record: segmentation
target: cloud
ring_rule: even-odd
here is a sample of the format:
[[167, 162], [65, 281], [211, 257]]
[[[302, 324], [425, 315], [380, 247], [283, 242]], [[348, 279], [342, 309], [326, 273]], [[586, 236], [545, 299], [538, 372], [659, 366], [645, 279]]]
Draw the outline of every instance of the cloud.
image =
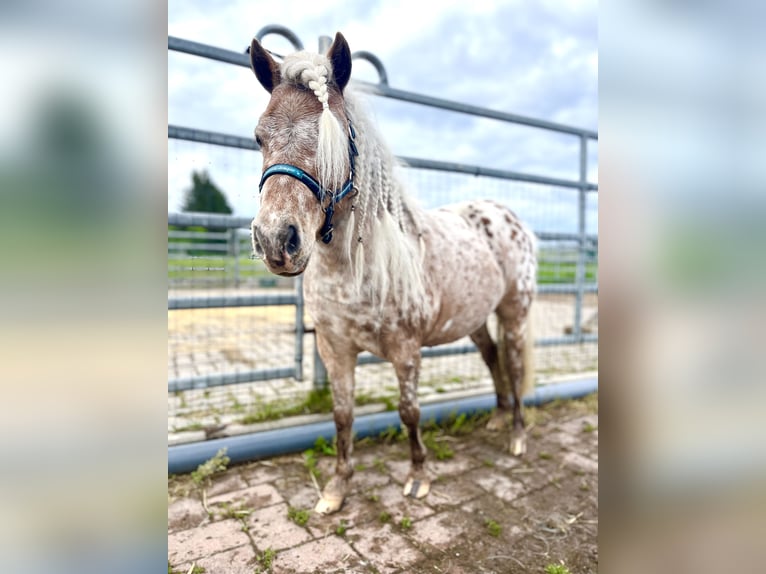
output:
[[[256, 32], [266, 24], [281, 23], [294, 30], [310, 50], [316, 49], [318, 34], [332, 35], [341, 29], [353, 50], [370, 50], [383, 60], [393, 87], [596, 130], [597, 122], [597, 27], [595, 2], [443, 1], [436, 10], [432, 4], [400, 0], [359, 3], [348, 0], [328, 0], [318, 3], [288, 0], [279, 3], [172, 1], [168, 4], [169, 34], [241, 52]], [[452, 161], [571, 179], [579, 178], [578, 138], [376, 97], [367, 96], [368, 108], [395, 154]], [[249, 137], [269, 98], [249, 70], [171, 52], [168, 57], [168, 122]], [[203, 146], [170, 143], [171, 160], [179, 163], [169, 168], [169, 183], [189, 181], [189, 168], [206, 162], [215, 181], [226, 182], [238, 197], [229, 197], [239, 215], [254, 215], [252, 192], [260, 169], [260, 154]], [[353, 78], [375, 81], [376, 76], [370, 64], [356, 63]], [[270, 49], [283, 53], [292, 49], [285, 40], [271, 35], [263, 43]], [[597, 179], [597, 142], [589, 142], [589, 176]], [[237, 158], [234, 173], [225, 173], [225, 152]], [[554, 199], [566, 202], [577, 192], [557, 189]], [[177, 194], [169, 190], [169, 209], [177, 209]], [[551, 221], [551, 225], [571, 227], [570, 222]], [[443, 184], [463, 189], [454, 179]], [[570, 213], [567, 207], [555, 212]]]

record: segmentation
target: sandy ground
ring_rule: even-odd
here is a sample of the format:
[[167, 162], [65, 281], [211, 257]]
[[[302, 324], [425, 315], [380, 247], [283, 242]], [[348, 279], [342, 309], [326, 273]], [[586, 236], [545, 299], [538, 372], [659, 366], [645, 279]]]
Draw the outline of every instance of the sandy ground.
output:
[[[270, 368], [295, 366], [296, 349], [294, 332], [295, 308], [277, 307], [206, 309], [168, 311], [168, 379]], [[272, 401], [293, 398], [300, 401], [312, 388], [314, 335], [308, 334], [303, 337], [303, 381], [290, 378], [173, 393], [168, 394], [168, 432], [170, 441], [197, 440], [198, 436], [183, 433], [184, 429], [234, 423], [255, 406]], [[424, 359], [421, 371], [419, 398], [426, 401], [444, 393], [473, 391], [492, 391], [493, 387], [486, 368], [477, 353], [472, 354]], [[591, 343], [580, 345], [538, 347], [535, 352], [537, 380], [542, 383], [564, 375], [596, 371], [598, 364], [598, 345]], [[573, 323], [573, 296], [540, 296], [534, 308], [534, 328], [536, 338], [563, 336]], [[398, 383], [389, 364], [359, 366], [356, 373], [357, 397], [392, 397], [398, 392]], [[588, 295], [584, 303], [582, 321], [597, 332], [598, 296]], [[172, 296], [188, 296], [195, 293], [175, 291]], [[456, 343], [461, 346], [470, 342], [467, 338]]]

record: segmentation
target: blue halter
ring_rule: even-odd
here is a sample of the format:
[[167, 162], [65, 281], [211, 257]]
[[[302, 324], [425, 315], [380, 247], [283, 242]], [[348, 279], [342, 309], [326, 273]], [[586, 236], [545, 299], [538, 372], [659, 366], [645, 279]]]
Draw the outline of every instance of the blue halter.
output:
[[339, 190], [331, 191], [323, 188], [318, 181], [301, 168], [290, 164], [274, 164], [270, 166], [263, 172], [259, 187], [260, 193], [266, 180], [273, 175], [288, 175], [300, 181], [310, 190], [321, 204], [324, 195], [329, 195], [331, 199], [329, 205], [324, 209], [325, 220], [319, 234], [324, 244], [329, 244], [332, 239], [334, 207], [354, 190], [355, 158], [359, 154], [354, 142], [355, 132], [349, 118], [349, 144], [350, 176], [348, 180]]

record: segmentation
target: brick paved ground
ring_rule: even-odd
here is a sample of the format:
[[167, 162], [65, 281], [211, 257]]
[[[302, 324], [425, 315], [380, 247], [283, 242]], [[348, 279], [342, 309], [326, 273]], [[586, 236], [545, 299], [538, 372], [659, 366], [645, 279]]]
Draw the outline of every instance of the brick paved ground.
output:
[[[168, 560], [173, 572], [237, 573], [278, 572], [452, 573], [493, 572], [545, 572], [546, 565], [564, 563], [572, 574], [598, 571], [597, 533], [598, 447], [597, 395], [582, 400], [551, 404], [539, 409], [527, 409], [530, 426], [529, 452], [521, 461], [507, 454], [507, 437], [477, 428], [462, 437], [440, 432], [433, 434], [444, 460], [436, 460], [432, 447], [428, 466], [434, 481], [431, 493], [421, 501], [404, 498], [400, 493], [409, 465], [407, 441], [366, 441], [356, 446], [353, 491], [340, 512], [325, 518], [311, 513], [318, 494], [301, 453], [233, 467], [213, 478], [204, 488], [196, 487], [187, 476], [169, 480], [168, 533]], [[318, 462], [320, 487], [332, 473], [333, 458], [323, 456]], [[301, 524], [299, 511], [307, 511], [308, 522]]]

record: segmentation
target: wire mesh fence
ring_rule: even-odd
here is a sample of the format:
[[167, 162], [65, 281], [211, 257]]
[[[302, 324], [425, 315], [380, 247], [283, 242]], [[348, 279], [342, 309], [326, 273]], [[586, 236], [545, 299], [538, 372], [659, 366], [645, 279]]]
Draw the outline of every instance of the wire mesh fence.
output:
[[[168, 430], [170, 443], [204, 439], [226, 427], [228, 434], [261, 421], [317, 410], [328, 397], [315, 392], [323, 380], [321, 364], [317, 363], [311, 320], [303, 311], [300, 281], [272, 276], [259, 261], [251, 258], [249, 221], [257, 214], [257, 183], [262, 169], [261, 156], [247, 139], [187, 129], [169, 126], [169, 189], [185, 185], [192, 169], [209, 169], [234, 203], [247, 206], [247, 217], [191, 216], [169, 213], [168, 244]], [[538, 296], [533, 311], [537, 384], [596, 371], [598, 366], [598, 195], [586, 177], [594, 171], [588, 159], [595, 153], [584, 132], [580, 139], [580, 180], [565, 186], [531, 183], [508, 177], [479, 176], [443, 165], [436, 170], [402, 166], [398, 172], [415, 204], [431, 209], [457, 201], [491, 198], [511, 208], [538, 236]], [[493, 392], [493, 385], [483, 362], [467, 337], [452, 344], [427, 351], [421, 366], [419, 397], [422, 402], [470, 392]], [[398, 400], [398, 383], [391, 366], [363, 355], [356, 371], [357, 405], [372, 403], [394, 409]], [[239, 64], [237, 53], [230, 60]], [[496, 328], [490, 318], [490, 333]]]

